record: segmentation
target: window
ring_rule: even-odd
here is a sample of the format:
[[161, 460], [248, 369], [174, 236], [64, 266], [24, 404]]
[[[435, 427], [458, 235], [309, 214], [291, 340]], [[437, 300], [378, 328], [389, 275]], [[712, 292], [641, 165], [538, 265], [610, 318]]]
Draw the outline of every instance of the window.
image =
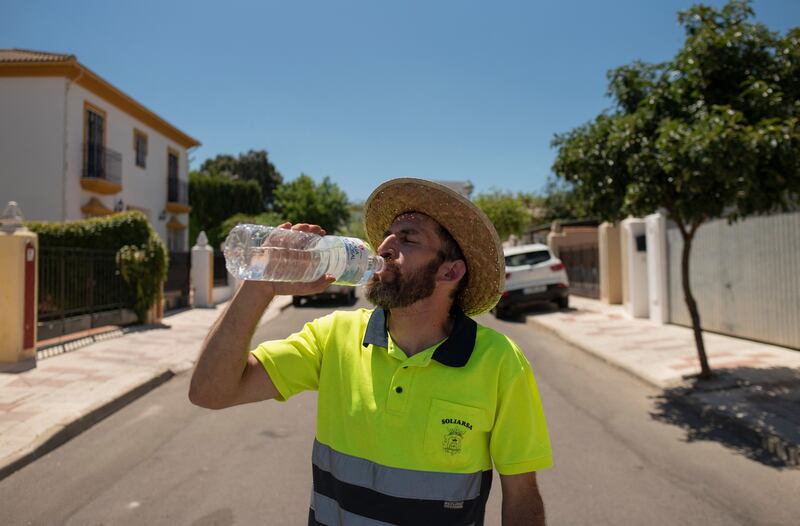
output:
[[169, 148], [168, 153], [168, 178], [178, 180], [178, 156], [176, 152]]
[[536, 265], [551, 259], [550, 251], [542, 250], [541, 251], [537, 251], [519, 254], [508, 256], [505, 258], [506, 266], [509, 267], [531, 265]]
[[148, 136], [142, 132], [134, 128], [133, 143], [135, 154], [135, 165], [142, 168], [146, 168], [147, 146]]
[[105, 140], [105, 112], [85, 102], [84, 107], [85, 118], [84, 123], [84, 177], [105, 179], [106, 175]]

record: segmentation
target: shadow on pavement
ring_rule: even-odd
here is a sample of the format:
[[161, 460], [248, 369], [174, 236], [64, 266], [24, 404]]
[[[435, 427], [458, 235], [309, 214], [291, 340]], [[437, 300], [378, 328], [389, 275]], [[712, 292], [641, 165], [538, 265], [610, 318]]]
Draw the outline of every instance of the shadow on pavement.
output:
[[711, 380], [690, 379], [683, 386], [667, 389], [655, 399], [655, 411], [650, 414], [656, 420], [681, 427], [686, 431], [686, 441], [715, 441], [751, 459], [771, 467], [783, 468], [800, 466], [800, 370], [784, 367], [758, 368], [742, 367], [715, 371]]
[[518, 309], [505, 313], [497, 318], [501, 320], [513, 323], [525, 323], [528, 316], [536, 316], [545, 314], [549, 314], [557, 312], [574, 312], [577, 310], [572, 308], [561, 309], [553, 303], [547, 302], [542, 302], [526, 308]]

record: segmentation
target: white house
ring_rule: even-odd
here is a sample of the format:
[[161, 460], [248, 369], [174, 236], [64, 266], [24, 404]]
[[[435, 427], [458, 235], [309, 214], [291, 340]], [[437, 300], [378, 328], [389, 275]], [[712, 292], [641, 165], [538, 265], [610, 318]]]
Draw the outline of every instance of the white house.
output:
[[60, 54], [14, 49], [0, 49], [0, 202], [17, 201], [27, 219], [59, 221], [105, 215], [124, 210], [139, 210], [145, 213], [156, 231], [172, 251], [188, 251], [187, 227], [190, 208], [188, 198], [188, 151], [200, 143], [78, 62], [74, 55]]

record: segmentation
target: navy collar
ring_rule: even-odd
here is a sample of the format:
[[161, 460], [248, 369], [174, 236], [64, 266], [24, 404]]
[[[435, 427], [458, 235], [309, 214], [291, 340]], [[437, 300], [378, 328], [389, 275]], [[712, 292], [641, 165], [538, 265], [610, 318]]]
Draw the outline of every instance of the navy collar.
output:
[[[477, 331], [477, 323], [465, 315], [460, 308], [454, 306], [452, 313], [455, 318], [453, 328], [448, 338], [437, 347], [432, 356], [433, 359], [444, 365], [452, 367], [462, 367], [466, 365], [474, 349]], [[370, 344], [388, 348], [388, 329], [385, 310], [377, 306], [371, 315], [367, 326], [362, 344], [365, 348]]]

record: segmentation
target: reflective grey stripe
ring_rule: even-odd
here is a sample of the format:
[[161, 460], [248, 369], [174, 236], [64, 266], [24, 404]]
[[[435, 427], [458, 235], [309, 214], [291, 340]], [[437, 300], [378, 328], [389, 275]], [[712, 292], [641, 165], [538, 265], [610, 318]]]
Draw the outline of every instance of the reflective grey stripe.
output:
[[393, 526], [389, 523], [379, 521], [358, 515], [341, 509], [336, 501], [330, 498], [315, 492], [313, 495], [315, 517], [318, 522], [328, 526]]
[[321, 469], [330, 473], [336, 479], [342, 482], [370, 489], [389, 496], [413, 499], [449, 501], [459, 501], [472, 500], [480, 495], [482, 471], [467, 474], [420, 471], [389, 467], [378, 464], [365, 459], [338, 452], [315, 440], [312, 455], [312, 463]]

